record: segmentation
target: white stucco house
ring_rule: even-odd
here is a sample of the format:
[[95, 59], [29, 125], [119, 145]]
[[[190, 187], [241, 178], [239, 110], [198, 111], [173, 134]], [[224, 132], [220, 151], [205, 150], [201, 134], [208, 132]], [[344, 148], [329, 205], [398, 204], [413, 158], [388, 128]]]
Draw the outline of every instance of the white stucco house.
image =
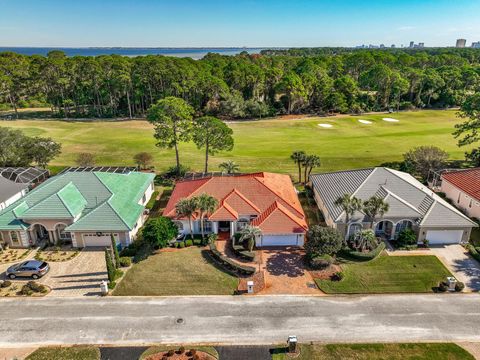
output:
[[473, 169], [446, 172], [441, 175], [441, 184], [440, 189], [453, 204], [470, 217], [480, 219], [480, 168]]

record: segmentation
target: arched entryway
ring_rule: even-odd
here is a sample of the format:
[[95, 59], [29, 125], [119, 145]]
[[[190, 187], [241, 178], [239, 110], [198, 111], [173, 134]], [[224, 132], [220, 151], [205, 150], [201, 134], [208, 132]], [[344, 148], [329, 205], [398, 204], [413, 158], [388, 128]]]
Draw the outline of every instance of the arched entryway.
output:
[[363, 227], [362, 224], [358, 223], [353, 223], [349, 225], [347, 239], [348, 239], [355, 234], [361, 231], [362, 231]]
[[35, 224], [31, 226], [30, 233], [31, 241], [34, 243], [40, 243], [45, 241], [50, 242], [49, 232], [43, 225], [39, 224]]
[[378, 222], [375, 227], [375, 233], [377, 236], [382, 237], [389, 240], [392, 239], [394, 226], [393, 222], [388, 220], [383, 220], [379, 222]]
[[63, 244], [68, 244], [72, 242], [72, 236], [70, 232], [64, 230], [68, 226], [62, 223], [60, 223], [55, 226], [56, 238]]

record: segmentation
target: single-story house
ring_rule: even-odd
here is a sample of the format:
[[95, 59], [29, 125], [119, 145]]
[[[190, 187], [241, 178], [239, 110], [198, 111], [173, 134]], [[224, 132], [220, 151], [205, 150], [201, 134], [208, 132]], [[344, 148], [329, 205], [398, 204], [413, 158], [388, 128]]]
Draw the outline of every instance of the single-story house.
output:
[[474, 217], [480, 219], [480, 168], [476, 168], [473, 169], [444, 172], [441, 176], [441, 182], [440, 191], [444, 193], [448, 199], [450, 199], [454, 205], [463, 211], [470, 217]]
[[0, 176], [0, 211], [6, 208], [22, 197], [27, 193], [28, 189], [28, 184], [21, 183], [17, 183]]
[[383, 167], [343, 171], [311, 175], [310, 179], [316, 201], [325, 218], [327, 225], [336, 228], [347, 237], [365, 228], [369, 228], [371, 222], [362, 211], [357, 211], [346, 224], [346, 217], [342, 207], [336, 205], [334, 201], [346, 193], [364, 201], [373, 196], [381, 198], [389, 205], [389, 210], [381, 217], [374, 219], [374, 230], [376, 234], [389, 240], [396, 240], [399, 233], [403, 230], [409, 228], [415, 231], [418, 236], [418, 243], [422, 243], [426, 239], [432, 244], [447, 244], [468, 242], [472, 228], [478, 225], [409, 174], [399, 171]]
[[[176, 214], [175, 206], [180, 199], [193, 197], [205, 193], [210, 195], [218, 200], [218, 208], [212, 213], [207, 215], [205, 226], [205, 232], [218, 234], [222, 238], [231, 238], [248, 224], [258, 227], [262, 233], [256, 240], [256, 247], [271, 246], [303, 246], [307, 227], [306, 218], [295, 189], [289, 176], [278, 174], [263, 172], [253, 174], [209, 176], [177, 182], [170, 199], [164, 211], [163, 215], [174, 219], [181, 233], [189, 233], [189, 225], [187, 219], [180, 217]], [[201, 230], [198, 214], [193, 219], [193, 233], [199, 234]]]
[[146, 218], [145, 207], [154, 191], [154, 174], [135, 172], [123, 174], [104, 172], [66, 172], [49, 179], [0, 212], [0, 241], [8, 243], [11, 247], [25, 247], [45, 241], [55, 244], [59, 242], [66, 243], [71, 242], [73, 247], [108, 246], [111, 242], [111, 234], [113, 234], [119, 245], [125, 246], [129, 245]]

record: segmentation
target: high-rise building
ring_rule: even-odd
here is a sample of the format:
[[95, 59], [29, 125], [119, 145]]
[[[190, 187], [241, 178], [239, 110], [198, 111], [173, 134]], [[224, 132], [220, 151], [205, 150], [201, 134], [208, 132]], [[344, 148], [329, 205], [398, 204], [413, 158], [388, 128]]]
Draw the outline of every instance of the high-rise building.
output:
[[456, 48], [465, 48], [466, 44], [466, 39], [457, 39], [456, 44]]
[[412, 48], [414, 47], [414, 41], [411, 41], [409, 47]]
[[472, 48], [480, 48], [480, 41], [476, 42], [473, 42], [472, 44]]
[[424, 44], [425, 43], [421, 42], [418, 44], [418, 48], [424, 48]]

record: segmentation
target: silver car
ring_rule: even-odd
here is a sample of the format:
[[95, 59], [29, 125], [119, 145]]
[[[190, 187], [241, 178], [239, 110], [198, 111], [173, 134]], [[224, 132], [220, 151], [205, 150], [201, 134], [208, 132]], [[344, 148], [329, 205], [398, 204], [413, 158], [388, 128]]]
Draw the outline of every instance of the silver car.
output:
[[6, 276], [11, 279], [15, 279], [17, 277], [32, 277], [33, 279], [37, 279], [47, 274], [50, 269], [49, 265], [47, 262], [35, 260], [30, 260], [14, 265], [8, 268], [6, 272]]

